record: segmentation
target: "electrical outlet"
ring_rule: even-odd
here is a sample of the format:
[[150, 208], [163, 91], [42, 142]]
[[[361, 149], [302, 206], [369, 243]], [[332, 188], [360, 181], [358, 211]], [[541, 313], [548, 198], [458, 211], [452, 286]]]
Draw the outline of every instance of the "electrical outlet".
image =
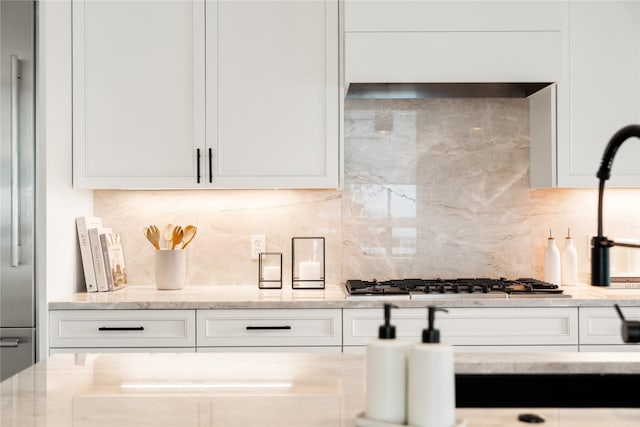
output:
[[259, 259], [259, 254], [266, 251], [266, 235], [251, 235], [251, 259]]

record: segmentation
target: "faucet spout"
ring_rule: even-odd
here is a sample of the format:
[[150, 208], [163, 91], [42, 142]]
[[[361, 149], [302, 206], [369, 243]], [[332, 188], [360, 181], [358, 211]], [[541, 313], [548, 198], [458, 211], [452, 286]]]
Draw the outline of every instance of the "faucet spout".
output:
[[640, 245], [624, 244], [617, 244], [603, 235], [603, 198], [605, 183], [610, 177], [613, 160], [620, 146], [630, 137], [636, 137], [640, 138], [640, 125], [629, 125], [616, 132], [610, 140], [605, 149], [600, 166], [596, 176], [599, 180], [598, 205], [598, 216], [597, 223], [598, 231], [597, 236], [593, 237], [591, 243], [591, 286], [610, 286], [610, 273], [609, 248], [617, 245], [622, 246], [640, 248]]

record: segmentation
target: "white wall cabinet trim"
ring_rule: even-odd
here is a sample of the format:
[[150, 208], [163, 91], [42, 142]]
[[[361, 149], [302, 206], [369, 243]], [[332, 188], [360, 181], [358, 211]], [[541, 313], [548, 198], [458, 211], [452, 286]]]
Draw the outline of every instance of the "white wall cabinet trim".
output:
[[123, 348], [138, 347], [195, 347], [195, 311], [191, 310], [52, 310], [49, 315], [50, 321], [50, 348], [92, 348], [119, 347]]
[[423, 32], [401, 33], [346, 33], [345, 38], [345, 78], [348, 83], [402, 83], [511, 82], [555, 82], [561, 77], [561, 32]]
[[341, 309], [315, 309], [311, 310], [297, 309], [236, 309], [232, 310], [197, 310], [197, 348], [208, 347], [280, 346], [342, 346], [342, 316]]
[[561, 27], [560, 15], [561, 1], [476, 1], [393, 0], [375, 0], [371, 1], [355, 0], [345, 0], [345, 32], [371, 32], [375, 31], [388, 32], [445, 31], [559, 31]]

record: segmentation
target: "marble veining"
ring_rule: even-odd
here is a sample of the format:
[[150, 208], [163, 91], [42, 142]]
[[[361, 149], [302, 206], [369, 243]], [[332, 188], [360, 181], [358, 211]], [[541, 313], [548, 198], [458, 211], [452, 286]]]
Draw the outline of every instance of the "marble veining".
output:
[[[326, 270], [327, 285], [337, 285], [348, 279], [383, 279], [415, 277], [543, 277], [543, 254], [550, 228], [560, 248], [569, 227], [579, 256], [579, 279], [586, 284], [589, 279], [588, 239], [596, 230], [596, 190], [529, 189], [529, 105], [527, 99], [426, 99], [422, 100], [346, 100], [345, 105], [344, 132], [344, 184], [342, 189], [296, 190], [94, 191], [95, 213], [122, 236], [131, 286], [154, 284], [153, 248], [145, 241], [141, 231], [146, 224], [197, 224], [199, 231], [187, 254], [187, 286], [228, 285], [257, 285], [257, 262], [249, 258], [250, 234], [266, 234], [267, 250], [284, 253], [284, 287], [291, 287], [291, 236], [325, 236], [327, 245]], [[610, 238], [640, 238], [640, 190], [607, 189], [604, 215], [607, 233]], [[636, 270], [640, 270], [640, 261], [635, 259]], [[614, 247], [612, 257], [621, 250]]]
[[[28, 426], [33, 425], [90, 427], [115, 426], [193, 427], [216, 426], [295, 426], [318, 427], [353, 426], [355, 416], [363, 411], [365, 402], [365, 361], [363, 355], [295, 353], [243, 353], [141, 354], [57, 354], [0, 383], [0, 424], [4, 426]], [[637, 426], [640, 418], [640, 408], [456, 408], [456, 418], [466, 420], [469, 426], [522, 426], [516, 415], [525, 412], [539, 413], [551, 425], [560, 427], [580, 425], [585, 427], [606, 425]], [[490, 366], [491, 372], [510, 371], [509, 366], [517, 366], [516, 371], [523, 372], [524, 367], [547, 366], [551, 362], [576, 372], [582, 365], [587, 373], [596, 366], [606, 368], [606, 360], [611, 354], [592, 355], [559, 353], [546, 355], [534, 354], [513, 355], [505, 354], [469, 354], [455, 355], [456, 372], [485, 372], [485, 366]], [[613, 356], [610, 363], [627, 372], [637, 372], [640, 357], [637, 353]]]

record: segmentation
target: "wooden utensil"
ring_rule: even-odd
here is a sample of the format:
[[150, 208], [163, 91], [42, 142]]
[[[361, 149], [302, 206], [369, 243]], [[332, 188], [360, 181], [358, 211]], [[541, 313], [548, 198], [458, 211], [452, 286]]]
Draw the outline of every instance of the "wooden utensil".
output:
[[144, 232], [145, 236], [150, 243], [158, 250], [160, 249], [159, 243], [160, 239], [160, 233], [156, 225], [152, 225], [144, 228]]
[[184, 232], [181, 226], [176, 226], [173, 230], [171, 246], [171, 249], [175, 249], [176, 246], [182, 242], [184, 234]]
[[184, 230], [184, 234], [181, 249], [185, 249], [185, 248], [193, 239], [197, 231], [197, 230], [196, 226], [191, 225], [187, 225]]
[[166, 225], [163, 231], [163, 238], [165, 242], [166, 246], [166, 248], [170, 248], [171, 242], [173, 238], [173, 234], [174, 228], [173, 224], [169, 224], [167, 225]]

